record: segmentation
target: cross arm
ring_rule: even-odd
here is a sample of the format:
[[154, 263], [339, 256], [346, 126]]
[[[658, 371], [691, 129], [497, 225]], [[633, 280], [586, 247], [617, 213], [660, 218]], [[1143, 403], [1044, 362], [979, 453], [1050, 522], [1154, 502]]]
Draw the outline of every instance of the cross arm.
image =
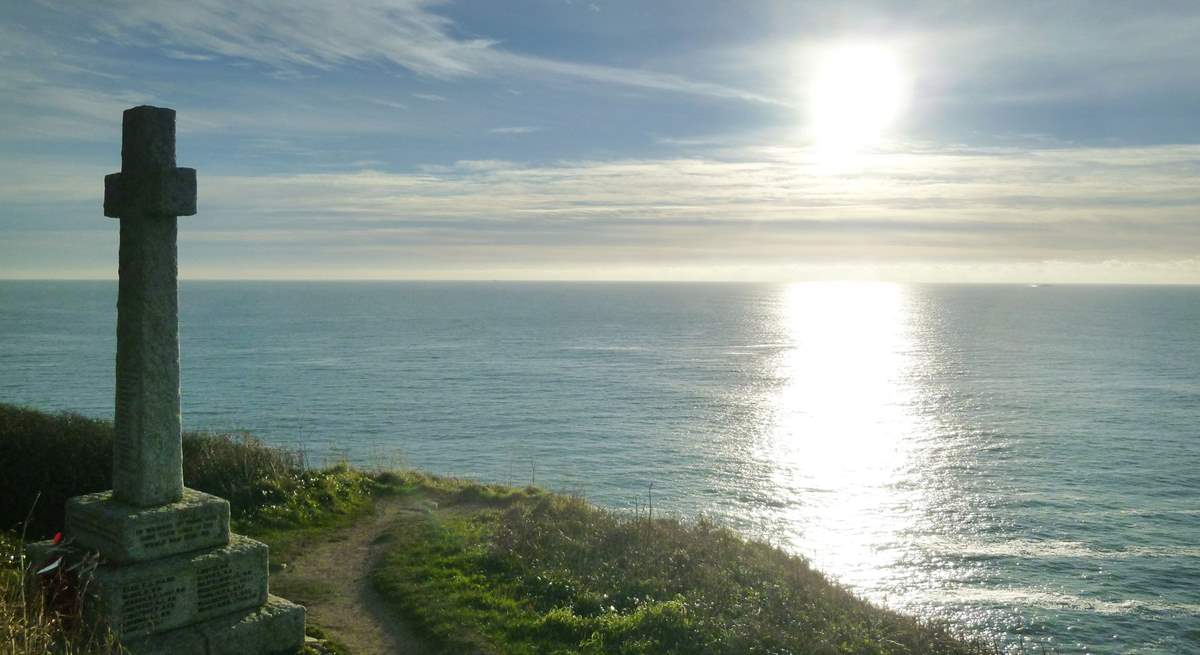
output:
[[196, 171], [192, 168], [171, 168], [161, 172], [145, 173], [135, 176], [126, 172], [113, 173], [105, 176], [104, 216], [116, 218], [135, 215], [188, 216], [196, 214]]

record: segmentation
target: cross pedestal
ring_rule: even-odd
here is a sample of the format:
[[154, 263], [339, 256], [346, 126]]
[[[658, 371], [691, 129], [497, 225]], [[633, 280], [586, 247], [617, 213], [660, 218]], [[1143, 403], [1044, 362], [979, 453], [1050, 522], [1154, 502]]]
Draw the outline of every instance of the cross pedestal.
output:
[[[119, 275], [113, 469], [113, 490], [68, 499], [64, 532], [71, 546], [99, 553], [101, 562], [87, 585], [86, 609], [110, 628], [131, 655], [253, 655], [298, 652], [304, 640], [304, 608], [268, 594], [267, 545], [230, 533], [228, 501], [183, 487], [177, 287], [177, 217], [196, 213], [196, 170], [175, 167], [175, 111], [142, 105], [123, 112], [122, 171], [105, 177], [104, 215], [120, 219]], [[48, 547], [45, 542], [31, 546], [31, 561]]]

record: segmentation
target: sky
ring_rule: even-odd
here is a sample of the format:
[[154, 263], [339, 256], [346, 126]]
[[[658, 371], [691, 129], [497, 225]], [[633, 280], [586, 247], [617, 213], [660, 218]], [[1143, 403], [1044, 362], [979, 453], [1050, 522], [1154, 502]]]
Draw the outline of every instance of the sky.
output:
[[178, 110], [178, 164], [198, 169], [198, 214], [179, 219], [180, 276], [186, 279], [303, 279], [870, 280], [985, 282], [1200, 283], [1200, 2], [775, 2], [748, 0], [462, 0], [195, 0], [185, 1], [0, 2], [0, 278], [116, 278], [118, 223], [102, 216], [103, 175], [119, 170], [121, 111], [144, 103]]

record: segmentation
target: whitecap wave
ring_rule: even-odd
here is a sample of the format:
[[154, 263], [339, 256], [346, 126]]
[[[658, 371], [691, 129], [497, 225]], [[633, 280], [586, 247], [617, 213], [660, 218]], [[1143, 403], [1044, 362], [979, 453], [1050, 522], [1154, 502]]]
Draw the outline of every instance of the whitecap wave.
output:
[[1200, 614], [1200, 604], [1171, 602], [1158, 600], [1132, 599], [1120, 601], [1103, 600], [1059, 592], [1027, 589], [995, 589], [962, 587], [957, 589], [931, 590], [920, 595], [918, 602], [925, 602], [942, 604], [947, 602], [974, 606], [984, 603], [1011, 606], [1018, 605], [1037, 608], [1094, 612], [1102, 614], [1130, 614], [1144, 612], [1148, 613], [1194, 615]]
[[943, 555], [998, 557], [1013, 557], [1037, 559], [1059, 558], [1121, 559], [1136, 558], [1200, 558], [1200, 546], [1132, 546], [1116, 548], [1099, 547], [1076, 541], [1060, 540], [1010, 540], [1001, 542], [989, 543], [978, 542], [929, 544], [931, 550]]

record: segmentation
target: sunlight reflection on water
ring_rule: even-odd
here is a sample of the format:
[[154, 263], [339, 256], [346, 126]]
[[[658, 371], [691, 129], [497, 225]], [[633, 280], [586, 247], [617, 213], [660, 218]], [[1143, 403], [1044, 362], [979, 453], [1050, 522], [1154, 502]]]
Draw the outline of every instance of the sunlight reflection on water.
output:
[[884, 578], [895, 574], [897, 560], [904, 556], [906, 535], [913, 533], [923, 500], [904, 479], [914, 468], [911, 462], [931, 427], [914, 410], [918, 391], [911, 383], [914, 368], [911, 300], [903, 286], [875, 283], [800, 283], [784, 288], [780, 297], [778, 319], [791, 339], [791, 347], [779, 353], [775, 367], [782, 384], [771, 407], [771, 430], [760, 458], [772, 464], [774, 484], [791, 502], [781, 516], [790, 527], [789, 544], [839, 580], [879, 600], [894, 586]]

